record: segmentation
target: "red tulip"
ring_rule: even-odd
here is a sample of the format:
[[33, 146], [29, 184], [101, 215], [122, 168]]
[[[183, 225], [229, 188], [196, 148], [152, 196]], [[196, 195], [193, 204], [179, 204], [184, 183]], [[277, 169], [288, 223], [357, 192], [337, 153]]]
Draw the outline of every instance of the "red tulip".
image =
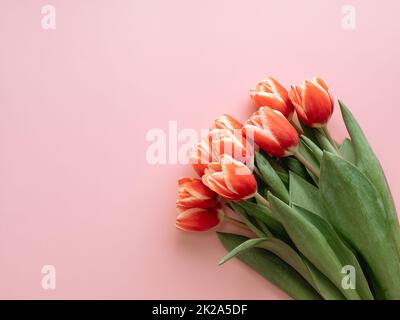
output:
[[175, 223], [176, 227], [185, 231], [206, 231], [215, 227], [221, 222], [222, 218], [222, 212], [220, 206], [216, 206], [208, 209], [196, 208], [178, 208], [179, 213]]
[[291, 120], [294, 111], [294, 107], [289, 97], [288, 91], [277, 81], [270, 77], [258, 83], [255, 89], [251, 89], [249, 93], [252, 100], [257, 107], [266, 106], [279, 111], [286, 117]]
[[241, 200], [253, 197], [257, 190], [257, 183], [253, 174], [245, 164], [236, 160], [229, 155], [222, 155], [219, 163], [210, 163], [204, 173], [202, 180], [204, 184], [224, 198], [231, 200]]
[[198, 179], [190, 177], [183, 177], [178, 180], [178, 187], [177, 206], [189, 208], [193, 208], [193, 207], [206, 209], [215, 206], [217, 203], [217, 194], [204, 185], [200, 178]]
[[252, 117], [245, 122], [244, 131], [246, 135], [250, 135], [254, 141], [259, 147], [267, 152], [270, 156], [283, 157], [294, 154], [299, 143], [299, 139], [297, 131], [281, 113], [268, 107], [261, 107], [258, 111], [253, 114]]
[[298, 116], [301, 121], [308, 126], [317, 128], [322, 127], [327, 123], [333, 113], [334, 103], [333, 97], [324, 81], [320, 78], [314, 77], [312, 81], [307, 80], [306, 79], [302, 85], [293, 86], [289, 93], [291, 99], [295, 107]]
[[252, 148], [248, 143], [248, 141], [242, 135], [242, 130], [216, 129], [212, 129], [209, 133], [202, 141], [194, 146], [189, 156], [190, 162], [199, 176], [202, 176], [209, 163], [215, 162], [219, 162], [221, 155], [226, 154], [230, 155], [236, 159], [245, 163], [251, 163], [253, 155]]
[[224, 114], [216, 119], [215, 122], [215, 128], [220, 129], [224, 129], [235, 130], [242, 129], [243, 125], [241, 123], [231, 116], [226, 114]]

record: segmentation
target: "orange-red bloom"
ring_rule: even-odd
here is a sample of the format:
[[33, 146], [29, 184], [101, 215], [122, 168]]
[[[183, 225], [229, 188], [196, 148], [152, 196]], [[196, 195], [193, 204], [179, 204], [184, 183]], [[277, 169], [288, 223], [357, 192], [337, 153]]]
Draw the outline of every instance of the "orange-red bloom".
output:
[[190, 177], [183, 177], [178, 180], [178, 194], [176, 203], [177, 211], [179, 213], [175, 223], [176, 227], [186, 231], [206, 231], [218, 225], [222, 217], [221, 207], [217, 200], [218, 195], [203, 184], [202, 180]]
[[231, 116], [227, 114], [224, 114], [216, 119], [215, 122], [215, 128], [220, 129], [227, 129], [231, 130], [242, 129], [243, 125], [241, 123]]
[[216, 129], [212, 129], [209, 133], [202, 141], [194, 146], [191, 151], [189, 157], [190, 162], [199, 176], [202, 176], [209, 163], [215, 162], [219, 162], [221, 155], [226, 154], [230, 155], [235, 158], [235, 159], [245, 163], [251, 163], [253, 155], [252, 146], [249, 145], [247, 140], [242, 135], [242, 130]]
[[249, 93], [252, 100], [257, 107], [266, 106], [279, 111], [286, 117], [289, 119], [292, 117], [294, 111], [294, 107], [289, 97], [288, 91], [277, 81], [270, 77], [258, 83], [254, 89], [251, 89]]
[[185, 231], [206, 231], [213, 228], [217, 226], [221, 221], [222, 214], [219, 206], [218, 206], [207, 209], [197, 208], [178, 208], [179, 214], [174, 225], [178, 228]]
[[332, 115], [334, 106], [334, 100], [325, 82], [321, 78], [315, 77], [310, 81], [306, 79], [302, 85], [293, 86], [289, 93], [289, 95], [295, 107], [298, 116], [301, 121], [308, 126], [317, 128], [325, 125]]
[[201, 179], [197, 179], [192, 177], [183, 177], [178, 180], [178, 185], [177, 206], [191, 208], [195, 207], [204, 209], [212, 207], [217, 204], [217, 194], [204, 185]]
[[230, 156], [225, 154], [226, 155], [222, 155], [219, 163], [210, 163], [207, 168], [202, 178], [203, 183], [223, 197], [230, 200], [241, 200], [253, 197], [257, 190], [257, 183], [253, 174], [245, 164], [234, 159]]
[[244, 131], [247, 136], [251, 137], [258, 146], [272, 156], [283, 157], [294, 154], [299, 143], [299, 139], [297, 131], [283, 115], [279, 111], [266, 107], [261, 107], [258, 111], [253, 114], [252, 117], [245, 122]]

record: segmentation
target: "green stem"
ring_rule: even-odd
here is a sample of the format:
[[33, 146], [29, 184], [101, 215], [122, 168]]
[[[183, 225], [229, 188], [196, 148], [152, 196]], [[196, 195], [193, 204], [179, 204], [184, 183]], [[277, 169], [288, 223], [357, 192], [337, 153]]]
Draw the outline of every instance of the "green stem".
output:
[[234, 225], [247, 230], [251, 230], [246, 226], [246, 224], [225, 214], [223, 217], [223, 220], [228, 222]]
[[266, 236], [264, 232], [262, 231], [250, 221], [249, 220], [247, 217], [247, 214], [239, 212], [238, 212], [246, 224], [250, 229], [252, 231], [256, 234], [257, 237], [264, 237]]
[[268, 228], [263, 222], [256, 218], [256, 220], [262, 231], [268, 236], [273, 237], [273, 235]]
[[333, 147], [337, 154], [340, 155], [340, 152], [338, 148], [337, 144], [331, 135], [329, 130], [328, 129], [327, 125], [326, 125], [321, 128], [321, 129], [325, 136], [326, 136], [330, 143]]
[[297, 151], [294, 155], [308, 170], [317, 177], [319, 178], [320, 174], [320, 171], [311, 164], [302, 154]]
[[254, 196], [255, 196], [256, 199], [260, 202], [261, 202], [261, 204], [269, 208], [271, 208], [271, 206], [268, 200], [266, 199], [257, 192], [256, 192]]
[[294, 122], [292, 118], [290, 121], [289, 119], [289, 121], [296, 130], [300, 136], [301, 135], [305, 133], [304, 132], [303, 129]]

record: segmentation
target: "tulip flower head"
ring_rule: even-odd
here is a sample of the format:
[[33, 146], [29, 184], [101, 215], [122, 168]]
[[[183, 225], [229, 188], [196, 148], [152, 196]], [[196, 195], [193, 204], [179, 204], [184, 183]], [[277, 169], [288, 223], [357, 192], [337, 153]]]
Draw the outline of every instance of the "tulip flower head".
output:
[[238, 130], [242, 129], [243, 125], [241, 123], [231, 116], [226, 114], [224, 114], [216, 119], [214, 123], [215, 124], [215, 128], [220, 129]]
[[288, 91], [277, 81], [270, 77], [258, 83], [254, 89], [251, 89], [249, 93], [251, 98], [255, 105], [259, 108], [265, 106], [280, 111], [283, 115], [289, 119], [291, 119], [294, 111], [294, 107], [289, 97]]
[[328, 121], [333, 113], [334, 105], [334, 100], [325, 82], [321, 78], [315, 77], [310, 81], [306, 79], [302, 85], [293, 86], [289, 93], [289, 95], [295, 107], [298, 117], [305, 125], [316, 128], [323, 127]]
[[219, 162], [221, 155], [228, 154], [237, 160], [248, 164], [252, 164], [253, 156], [254, 155], [252, 146], [246, 138], [242, 134], [242, 130], [216, 129], [212, 129], [202, 141], [194, 146], [191, 151], [189, 157], [190, 162], [199, 176], [202, 176], [209, 163], [215, 162]]
[[217, 198], [217, 194], [204, 185], [200, 178], [198, 179], [190, 177], [183, 177], [178, 180], [178, 185], [177, 206], [182, 207], [190, 208], [194, 207], [206, 209], [215, 206], [218, 202]]
[[258, 111], [253, 114], [252, 117], [245, 122], [244, 131], [246, 135], [250, 135], [256, 144], [270, 155], [277, 157], [284, 157], [292, 155], [296, 152], [299, 142], [298, 134], [296, 130], [289, 121], [285, 118], [283, 114], [276, 110], [274, 110], [268, 107], [261, 107]]
[[251, 170], [244, 164], [236, 160], [229, 155], [225, 154], [221, 156], [219, 163], [210, 163], [204, 173], [202, 180], [204, 184], [224, 198], [230, 200], [238, 201], [253, 197], [257, 191], [257, 182]]
[[219, 196], [203, 184], [201, 180], [190, 177], [184, 177], [178, 180], [178, 195], [176, 204], [178, 215], [175, 224], [176, 227], [185, 231], [206, 231], [218, 225], [222, 219], [223, 212], [217, 198]]
[[219, 205], [212, 208], [205, 209], [199, 208], [188, 208], [182, 209], [178, 208], [179, 213], [176, 220], [175, 225], [178, 228], [185, 231], [206, 231], [211, 229], [217, 226], [222, 220], [222, 216]]

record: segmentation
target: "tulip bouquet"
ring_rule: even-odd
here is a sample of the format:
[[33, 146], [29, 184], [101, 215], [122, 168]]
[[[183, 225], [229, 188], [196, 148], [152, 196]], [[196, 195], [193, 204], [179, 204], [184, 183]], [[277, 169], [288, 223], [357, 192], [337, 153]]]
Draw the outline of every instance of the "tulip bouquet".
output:
[[[339, 100], [342, 116], [350, 137], [339, 143], [329, 133], [327, 125], [334, 108], [334, 100], [325, 82], [319, 78], [308, 80], [288, 91], [276, 80], [269, 78], [260, 82], [249, 93], [258, 110], [243, 124], [227, 114], [215, 120], [213, 127], [202, 141], [194, 146], [190, 154], [191, 164], [200, 178], [185, 177], [178, 180], [178, 190], [176, 227], [186, 231], [204, 231], [213, 229], [223, 221], [236, 225], [241, 234], [217, 232], [220, 241], [229, 252], [218, 264], [222, 264], [233, 258], [238, 258], [295, 299], [339, 299], [343, 300], [400, 299], [400, 237], [398, 220], [393, 200], [382, 169], [357, 122], [347, 107]], [[298, 120], [293, 119], [294, 110]]]

